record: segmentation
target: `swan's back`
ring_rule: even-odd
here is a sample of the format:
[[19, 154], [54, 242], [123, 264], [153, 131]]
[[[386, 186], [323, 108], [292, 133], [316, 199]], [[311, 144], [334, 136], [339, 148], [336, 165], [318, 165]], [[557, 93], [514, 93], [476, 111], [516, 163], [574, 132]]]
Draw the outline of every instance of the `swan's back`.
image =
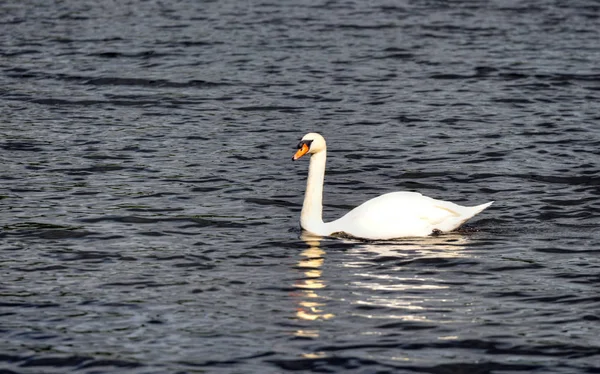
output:
[[352, 236], [370, 239], [389, 239], [414, 236], [428, 236], [435, 230], [446, 232], [456, 229], [466, 221], [489, 206], [492, 202], [473, 207], [464, 207], [451, 202], [433, 199], [416, 192], [406, 192], [402, 191], [385, 194], [367, 201], [346, 214], [340, 219], [330, 223], [333, 232], [343, 232]]

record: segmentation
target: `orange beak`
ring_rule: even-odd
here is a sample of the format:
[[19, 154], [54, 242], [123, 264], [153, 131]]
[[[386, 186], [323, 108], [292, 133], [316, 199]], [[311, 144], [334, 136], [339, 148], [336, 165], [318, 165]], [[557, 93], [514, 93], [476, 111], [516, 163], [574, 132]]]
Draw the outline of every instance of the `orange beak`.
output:
[[306, 144], [302, 144], [301, 148], [299, 148], [292, 158], [293, 162], [297, 160], [306, 154], [309, 150], [309, 146]]

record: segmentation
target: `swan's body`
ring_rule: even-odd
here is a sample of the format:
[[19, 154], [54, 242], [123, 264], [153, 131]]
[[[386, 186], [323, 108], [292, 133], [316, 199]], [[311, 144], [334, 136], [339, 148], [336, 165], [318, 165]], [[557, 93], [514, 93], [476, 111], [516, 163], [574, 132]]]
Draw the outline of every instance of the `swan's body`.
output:
[[336, 233], [342, 233], [353, 237], [367, 239], [391, 239], [405, 237], [421, 237], [430, 235], [436, 232], [448, 232], [456, 229], [469, 219], [491, 205], [492, 202], [472, 207], [464, 207], [451, 202], [433, 199], [416, 192], [393, 192], [382, 195], [365, 202], [337, 220], [330, 222], [323, 222], [322, 215], [322, 198], [326, 159], [326, 144], [324, 139], [320, 134], [310, 133], [303, 137], [293, 158], [294, 161], [306, 154], [311, 154], [306, 192], [301, 214], [301, 227], [310, 233], [321, 236], [329, 236]]

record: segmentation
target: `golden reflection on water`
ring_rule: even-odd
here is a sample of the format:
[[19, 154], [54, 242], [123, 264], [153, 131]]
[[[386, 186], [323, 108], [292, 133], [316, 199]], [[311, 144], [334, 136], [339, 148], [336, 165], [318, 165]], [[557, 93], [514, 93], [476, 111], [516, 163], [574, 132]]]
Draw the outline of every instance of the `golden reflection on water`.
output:
[[308, 359], [317, 359], [327, 357], [327, 354], [324, 352], [315, 352], [313, 353], [308, 353], [302, 354], [302, 357]]
[[[301, 238], [306, 242], [308, 248], [300, 253], [301, 259], [298, 261], [297, 268], [301, 270], [304, 276], [303, 278], [298, 280], [294, 285], [299, 292], [296, 294], [299, 300], [296, 315], [298, 319], [307, 321], [324, 320], [331, 319], [335, 315], [331, 313], [327, 313], [326, 308], [325, 298], [317, 292], [327, 287], [322, 278], [322, 266], [325, 260], [325, 251], [320, 248], [320, 237], [307, 236], [303, 234]], [[319, 336], [319, 331], [315, 329], [296, 330], [295, 335], [301, 337], [315, 337]]]

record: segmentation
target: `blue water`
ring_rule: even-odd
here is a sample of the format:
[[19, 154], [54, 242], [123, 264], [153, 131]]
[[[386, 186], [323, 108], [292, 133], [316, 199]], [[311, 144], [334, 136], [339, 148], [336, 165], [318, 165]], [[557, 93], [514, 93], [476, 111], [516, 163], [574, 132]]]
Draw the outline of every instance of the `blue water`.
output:
[[[4, 373], [273, 373], [290, 372], [403, 373], [600, 373], [600, 277], [600, 69], [600, 7], [596, 1], [471, 2], [467, 1], [332, 2], [138, 1], [108, 3], [66, 0], [0, 3], [0, 315], [0, 370]], [[300, 232], [299, 220], [308, 162], [289, 160], [299, 139], [310, 130], [324, 134], [329, 147], [324, 199], [325, 220], [334, 219], [368, 199], [390, 191], [409, 190], [466, 205], [497, 201], [459, 232], [425, 239], [367, 242], [337, 238], [309, 239]]]

